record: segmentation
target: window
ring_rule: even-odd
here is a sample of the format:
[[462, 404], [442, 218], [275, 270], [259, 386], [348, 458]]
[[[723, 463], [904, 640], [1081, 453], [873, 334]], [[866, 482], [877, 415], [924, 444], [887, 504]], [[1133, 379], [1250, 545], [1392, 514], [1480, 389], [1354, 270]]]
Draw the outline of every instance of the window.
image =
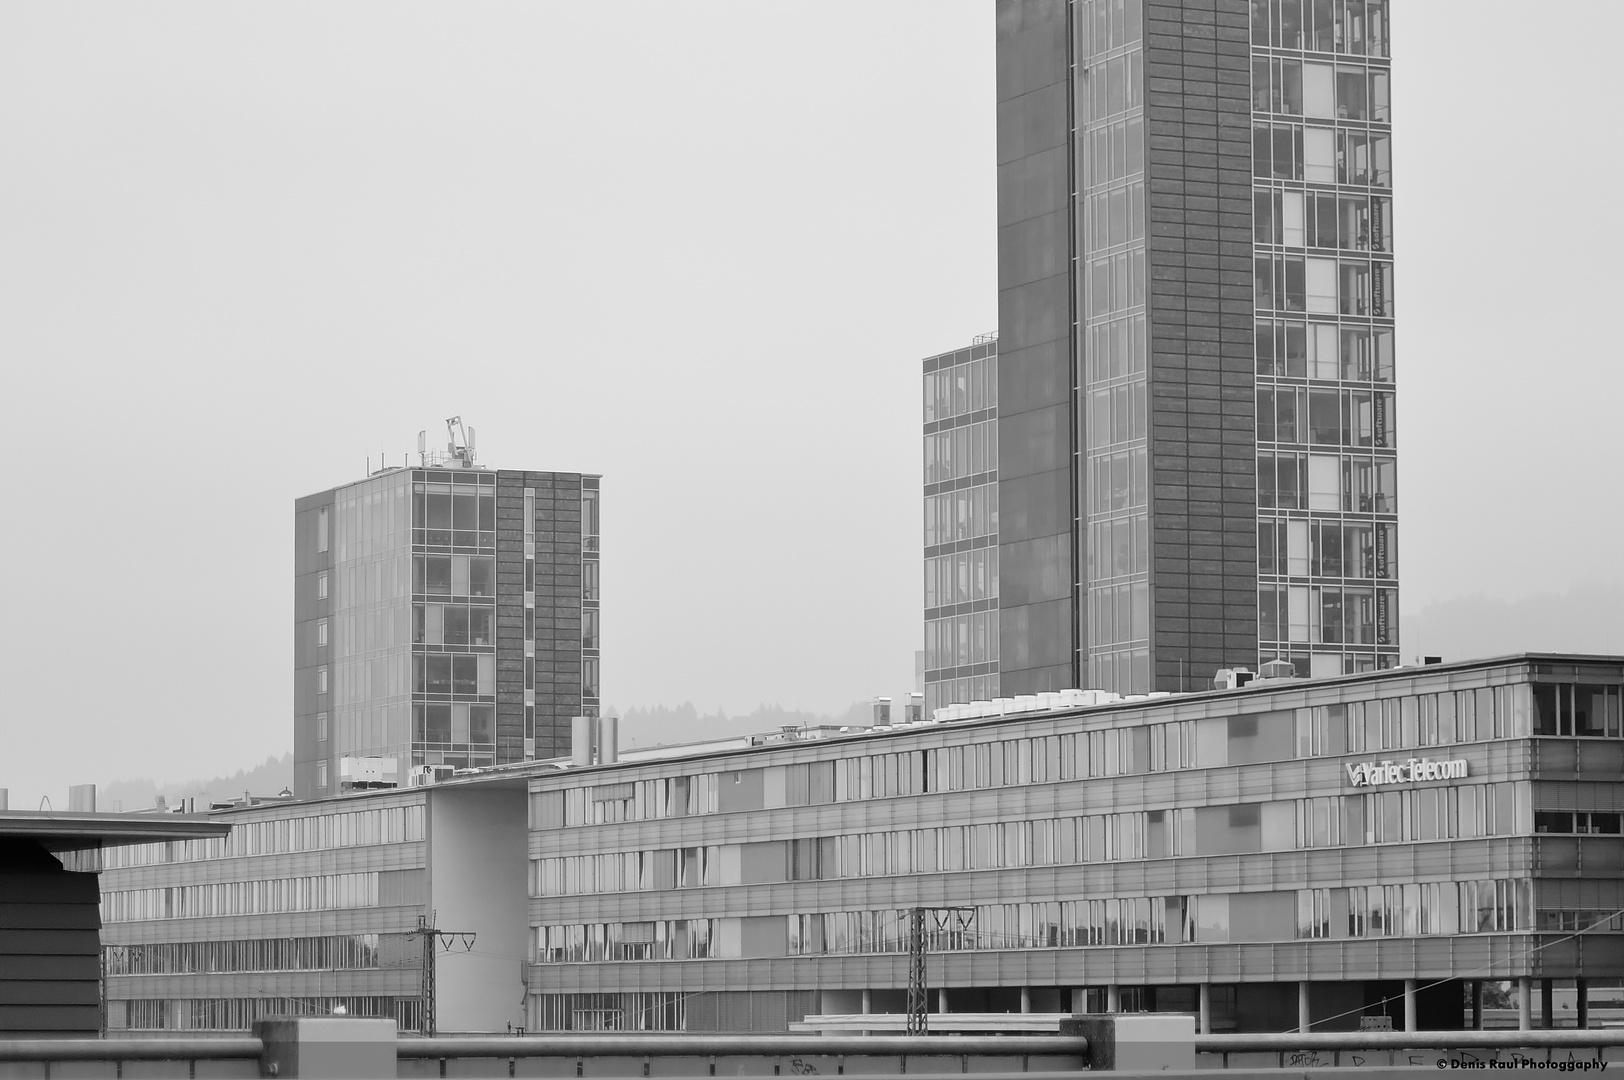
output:
[[316, 584], [316, 595], [318, 600], [328, 598], [329, 593], [328, 576], [328, 572], [322, 572], [317, 575]]
[[583, 561], [582, 570], [582, 600], [599, 600], [600, 579], [599, 562], [595, 560]]
[[327, 666], [323, 665], [317, 669], [317, 694], [324, 695], [329, 692], [329, 670]]
[[494, 557], [469, 557], [468, 562], [469, 575], [468, 584], [468, 595], [478, 597], [494, 597], [495, 591]]
[[[599, 635], [600, 611], [596, 608], [587, 608], [582, 611], [582, 648], [593, 649], [599, 648]], [[527, 619], [527, 628], [530, 624]]]
[[326, 742], [328, 739], [328, 719], [329, 713], [320, 711], [317, 715], [317, 736], [318, 742]]
[[316, 632], [316, 643], [318, 647], [325, 647], [329, 644], [328, 633], [328, 619], [322, 619], [317, 621]]
[[[599, 492], [595, 489], [583, 489], [582, 494], [582, 509], [581, 514], [583, 537], [594, 538], [599, 535]], [[595, 549], [595, 545], [588, 545], [589, 549]]]
[[1316, 118], [1331, 119], [1336, 113], [1336, 90], [1335, 69], [1329, 64], [1305, 63], [1302, 67], [1302, 110], [1305, 115]]
[[452, 558], [448, 556], [417, 556], [415, 560], [416, 568], [420, 568], [421, 574], [413, 574], [417, 579], [414, 585], [414, 591], [430, 595], [450, 595], [452, 591]]
[[1308, 258], [1305, 266], [1306, 306], [1309, 311], [1334, 314], [1337, 308], [1337, 263], [1331, 259]]
[[476, 606], [469, 609], [469, 638], [471, 644], [485, 646], [494, 645], [494, 608]]
[[328, 777], [327, 762], [323, 760], [317, 762], [317, 784], [318, 788], [326, 789], [328, 782]]
[[468, 706], [469, 730], [469, 741], [474, 744], [489, 745], [494, 743], [494, 706], [487, 704], [472, 704]]
[[325, 506], [317, 510], [316, 528], [317, 532], [317, 552], [327, 552], [329, 548], [328, 510]]
[[457, 655], [449, 658], [452, 662], [452, 693], [458, 696], [475, 696], [478, 692], [478, 660], [484, 658], [471, 655]]
[[1302, 131], [1302, 179], [1312, 183], [1329, 183], [1336, 179], [1339, 157], [1336, 147], [1336, 132], [1330, 128], [1317, 127], [1310, 125]]

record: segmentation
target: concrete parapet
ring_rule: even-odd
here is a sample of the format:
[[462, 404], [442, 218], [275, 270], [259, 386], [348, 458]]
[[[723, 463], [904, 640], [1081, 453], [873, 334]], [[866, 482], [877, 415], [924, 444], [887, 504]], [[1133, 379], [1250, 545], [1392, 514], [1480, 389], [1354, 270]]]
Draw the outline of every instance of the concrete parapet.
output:
[[333, 1017], [303, 1017], [256, 1021], [253, 1028], [254, 1036], [262, 1041], [264, 1047], [260, 1071], [262, 1076], [279, 1078], [353, 1078], [392, 1077], [396, 1075], [396, 1025], [394, 1020]]
[[1106, 1014], [1075, 1015], [1062, 1020], [1060, 1030], [1063, 1035], [1084, 1036], [1087, 1041], [1087, 1056], [1090, 1069], [1141, 1072], [1191, 1070], [1195, 1068], [1195, 1017], [1187, 1014], [1162, 1013], [1142, 1014]]

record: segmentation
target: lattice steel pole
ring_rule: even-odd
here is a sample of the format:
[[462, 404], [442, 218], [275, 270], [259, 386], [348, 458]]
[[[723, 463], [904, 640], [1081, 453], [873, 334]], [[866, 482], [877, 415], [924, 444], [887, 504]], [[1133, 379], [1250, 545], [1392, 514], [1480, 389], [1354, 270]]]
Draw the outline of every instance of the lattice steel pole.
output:
[[436, 1000], [435, 969], [438, 933], [429, 923], [429, 917], [419, 914], [418, 927], [414, 933], [420, 940], [423, 952], [420, 991], [420, 1014], [419, 1033], [426, 1037], [435, 1037], [436, 1031], [435, 1004]]
[[417, 928], [409, 933], [421, 940], [423, 948], [420, 1000], [421, 1011], [419, 1028], [420, 1034], [433, 1038], [437, 1033], [436, 1002], [436, 964], [438, 947], [443, 939], [448, 949], [453, 938], [462, 940], [466, 951], [471, 951], [477, 934], [469, 931], [443, 931], [431, 925], [432, 916], [419, 914]]
[[910, 911], [909, 926], [909, 945], [910, 957], [907, 1011], [907, 1034], [920, 1035], [928, 1033], [928, 992], [926, 986], [925, 916], [927, 910], [923, 907], [915, 907]]

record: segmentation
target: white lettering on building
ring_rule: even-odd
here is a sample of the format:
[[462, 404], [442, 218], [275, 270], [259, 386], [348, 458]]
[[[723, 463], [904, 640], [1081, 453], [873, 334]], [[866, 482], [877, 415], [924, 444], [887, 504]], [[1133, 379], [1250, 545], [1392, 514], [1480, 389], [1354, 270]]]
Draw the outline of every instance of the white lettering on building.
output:
[[1401, 762], [1387, 760], [1379, 762], [1345, 763], [1348, 779], [1353, 786], [1359, 787], [1421, 782], [1434, 782], [1466, 778], [1468, 774], [1467, 760], [1461, 759], [1438, 761], [1425, 758], [1411, 758]]

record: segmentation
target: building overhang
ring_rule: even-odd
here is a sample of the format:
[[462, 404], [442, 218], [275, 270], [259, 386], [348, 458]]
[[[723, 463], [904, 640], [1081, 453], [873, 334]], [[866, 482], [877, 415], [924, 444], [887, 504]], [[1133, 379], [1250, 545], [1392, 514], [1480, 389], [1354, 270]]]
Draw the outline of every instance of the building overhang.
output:
[[32, 841], [54, 852], [84, 850], [127, 845], [225, 837], [232, 827], [228, 822], [212, 820], [203, 815], [85, 813], [7, 810], [0, 812], [0, 841]]

